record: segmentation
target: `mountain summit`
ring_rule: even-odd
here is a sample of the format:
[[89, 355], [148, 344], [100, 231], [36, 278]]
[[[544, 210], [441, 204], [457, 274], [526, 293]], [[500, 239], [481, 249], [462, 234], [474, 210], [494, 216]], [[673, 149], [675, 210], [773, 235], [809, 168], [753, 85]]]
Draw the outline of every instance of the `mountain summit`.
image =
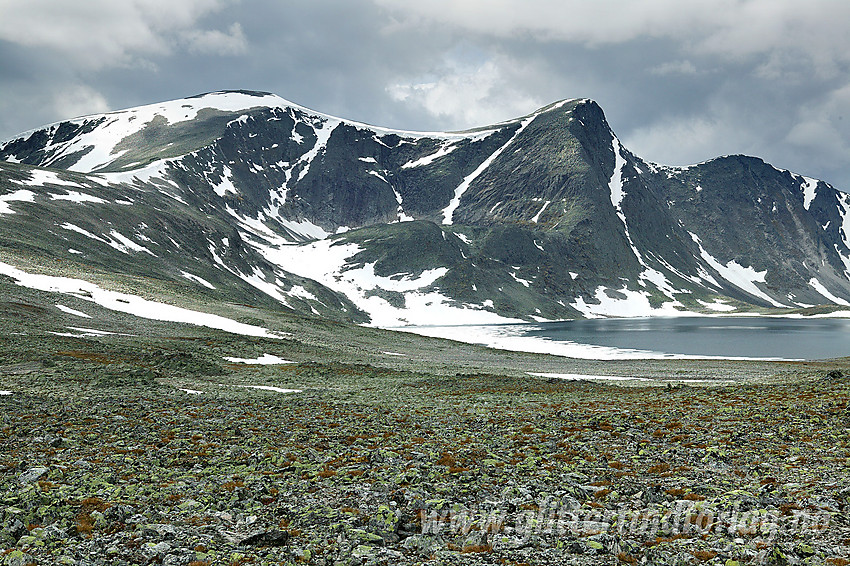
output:
[[431, 133], [385, 129], [321, 114], [266, 93], [232, 90], [55, 123], [20, 135], [0, 145], [0, 249], [23, 251], [113, 271], [171, 281], [221, 300], [271, 304], [297, 312], [381, 325], [482, 323], [602, 316], [643, 316], [714, 312], [805, 311], [817, 305], [850, 305], [850, 198], [827, 183], [782, 170], [753, 157], [727, 156], [689, 167], [667, 167], [644, 161], [621, 145], [597, 103], [587, 99], [561, 100], [519, 119], [463, 132]]

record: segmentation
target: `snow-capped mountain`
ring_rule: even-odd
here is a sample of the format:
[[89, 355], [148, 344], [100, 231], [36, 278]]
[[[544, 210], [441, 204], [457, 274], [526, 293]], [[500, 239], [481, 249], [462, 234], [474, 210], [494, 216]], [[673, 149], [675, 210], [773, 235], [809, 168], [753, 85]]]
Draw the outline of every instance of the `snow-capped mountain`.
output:
[[818, 305], [850, 305], [850, 197], [823, 182], [778, 169], [756, 158], [730, 155], [689, 167], [666, 167], [641, 160], [621, 145], [597, 104], [587, 99], [562, 100], [519, 119], [464, 132], [430, 133], [390, 130], [319, 114], [270, 94], [242, 91], [217, 93], [62, 122], [24, 133], [0, 145], [0, 248], [82, 263], [99, 269], [182, 282], [194, 291], [229, 301], [270, 303], [292, 311], [382, 325], [482, 323], [589, 316], [633, 316], [768, 309], [805, 309]]

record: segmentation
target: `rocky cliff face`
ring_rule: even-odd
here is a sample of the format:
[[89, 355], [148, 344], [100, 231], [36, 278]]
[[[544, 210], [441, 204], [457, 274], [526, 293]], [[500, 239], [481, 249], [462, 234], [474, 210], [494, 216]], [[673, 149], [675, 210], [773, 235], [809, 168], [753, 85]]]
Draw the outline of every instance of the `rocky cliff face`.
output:
[[[826, 183], [778, 169], [755, 158], [732, 155], [689, 167], [673, 168], [646, 162], [622, 147], [597, 104], [588, 100], [563, 100], [517, 120], [460, 133], [415, 133], [383, 129], [322, 115], [263, 93], [229, 91], [60, 123], [30, 132], [0, 145], [0, 159], [18, 164], [0, 165], [0, 201], [9, 211], [0, 215], [0, 229], [8, 245], [33, 247], [55, 256], [161, 277], [180, 277], [191, 268], [219, 292], [249, 300], [274, 300], [283, 308], [386, 325], [570, 318], [580, 316], [625, 316], [763, 309], [806, 309], [816, 305], [850, 305], [850, 199]], [[111, 229], [149, 252], [123, 252], [107, 243]], [[103, 202], [71, 202], [53, 198], [60, 191], [80, 191]], [[61, 228], [68, 213], [79, 217], [78, 230]], [[32, 192], [31, 203], [8, 199], [20, 189]], [[53, 234], [70, 244], [57, 246]]]

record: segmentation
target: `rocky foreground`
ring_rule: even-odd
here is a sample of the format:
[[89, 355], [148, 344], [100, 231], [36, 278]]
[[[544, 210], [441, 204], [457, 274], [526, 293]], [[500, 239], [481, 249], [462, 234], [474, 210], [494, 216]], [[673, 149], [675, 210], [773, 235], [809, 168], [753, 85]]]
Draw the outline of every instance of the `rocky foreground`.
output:
[[[712, 387], [629, 387], [480, 375], [434, 376], [355, 365], [294, 364], [269, 368], [244, 366], [225, 376], [196, 376], [194, 383], [136, 372], [109, 380], [67, 375], [33, 363], [5, 367], [2, 385], [13, 394], [0, 396], [0, 563], [7, 565], [44, 564], [92, 565], [155, 564], [188, 566], [258, 564], [726, 564], [850, 564], [850, 380], [835, 372], [783, 384]], [[288, 393], [239, 387], [260, 380], [271, 386], [300, 385], [302, 392]]]

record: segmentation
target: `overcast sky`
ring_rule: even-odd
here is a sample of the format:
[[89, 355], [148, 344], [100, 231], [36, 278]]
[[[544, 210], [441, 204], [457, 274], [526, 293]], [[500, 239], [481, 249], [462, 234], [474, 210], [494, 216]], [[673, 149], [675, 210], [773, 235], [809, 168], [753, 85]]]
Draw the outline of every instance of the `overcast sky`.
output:
[[822, 179], [850, 192], [850, 2], [843, 0], [310, 0], [0, 0], [0, 139], [56, 120], [225, 89], [266, 90], [315, 110], [376, 125], [415, 130], [459, 130], [523, 115], [562, 98], [589, 97], [599, 102], [624, 145], [646, 159], [670, 165], [690, 164], [725, 154], [742, 153], [758, 156], [777, 166]]

